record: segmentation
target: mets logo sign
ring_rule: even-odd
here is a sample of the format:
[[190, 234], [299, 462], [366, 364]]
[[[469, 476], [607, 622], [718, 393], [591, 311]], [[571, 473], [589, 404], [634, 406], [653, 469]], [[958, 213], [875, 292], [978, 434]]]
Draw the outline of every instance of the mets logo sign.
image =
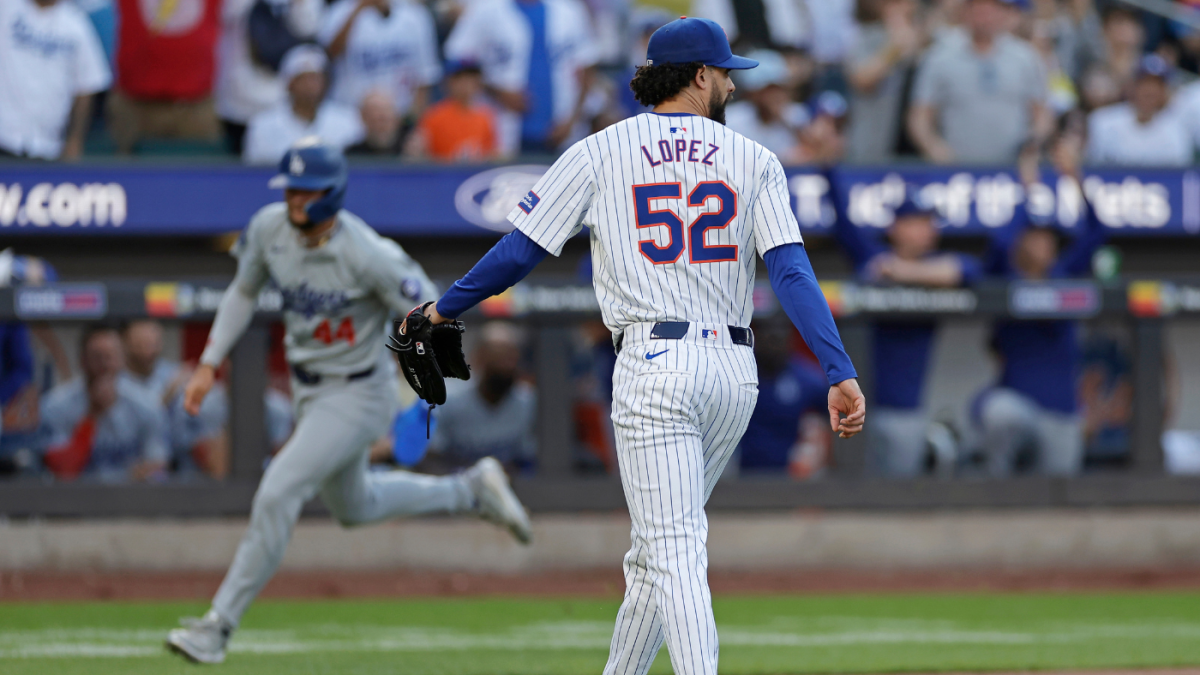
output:
[[455, 207], [459, 214], [470, 223], [485, 229], [506, 233], [512, 230], [512, 226], [506, 219], [515, 206], [527, 206], [531, 211], [538, 199], [535, 195], [530, 202], [530, 191], [549, 167], [544, 165], [517, 165], [499, 167], [473, 175], [461, 183], [455, 194]]

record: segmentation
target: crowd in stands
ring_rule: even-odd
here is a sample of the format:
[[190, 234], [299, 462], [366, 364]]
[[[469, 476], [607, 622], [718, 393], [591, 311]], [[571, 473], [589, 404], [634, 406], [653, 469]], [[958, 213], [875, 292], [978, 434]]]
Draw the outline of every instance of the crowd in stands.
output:
[[[627, 89], [651, 33], [673, 17], [659, 7], [630, 5], [626, 0], [8, 0], [0, 6], [0, 154], [70, 161], [88, 153], [230, 152], [253, 164], [271, 163], [292, 140], [315, 134], [356, 154], [449, 161], [488, 161], [524, 154], [552, 155], [590, 132], [644, 110]], [[1200, 30], [1115, 0], [692, 0], [690, 12], [720, 22], [739, 51], [761, 62], [760, 68], [736, 73], [739, 100], [729, 108], [729, 125], [774, 150], [785, 162], [881, 163], [908, 156], [945, 164], [1011, 164], [1024, 142], [1046, 140], [1064, 115], [1089, 128], [1089, 164], [1176, 166], [1191, 163], [1200, 127]]]
[[[138, 319], [122, 323], [98, 322], [84, 324], [80, 333], [67, 339], [77, 348], [74, 358], [60, 340], [61, 333], [44, 324], [0, 321], [0, 476], [111, 483], [183, 481], [227, 478], [230, 470], [230, 367], [227, 361], [218, 372], [218, 382], [194, 416], [183, 409], [183, 390], [195, 364], [169, 358], [163, 325], [155, 319]], [[397, 414], [390, 433], [375, 444], [371, 457], [377, 464], [406, 467], [436, 474], [464, 469], [486, 455], [495, 457], [513, 472], [532, 470], [536, 464], [536, 393], [522, 369], [525, 342], [512, 324], [483, 324], [470, 355], [475, 377], [469, 382], [455, 381], [448, 401], [430, 421], [428, 407], [398, 389]], [[264, 459], [280, 451], [293, 431], [293, 412], [286, 378], [273, 378], [262, 399], [268, 446], [261, 449]], [[30, 285], [56, 281], [53, 269], [38, 259], [14, 254], [11, 249], [0, 253], [0, 287]]]
[[[62, 480], [84, 479], [103, 482], [156, 481], [201, 477], [222, 478], [228, 474], [230, 453], [228, 367], [222, 368], [221, 382], [207, 398], [196, 416], [185, 413], [182, 403], [183, 387], [191, 373], [190, 367], [165, 355], [164, 327], [154, 319], [140, 319], [119, 324], [104, 322], [86, 324], [77, 339], [74, 358], [55, 330], [45, 323], [0, 322], [0, 475], [47, 475]], [[36, 286], [57, 281], [55, 270], [41, 259], [18, 255], [10, 249], [0, 252], [0, 287]], [[278, 450], [292, 431], [291, 401], [282, 390], [270, 387], [262, 397], [270, 451]]]

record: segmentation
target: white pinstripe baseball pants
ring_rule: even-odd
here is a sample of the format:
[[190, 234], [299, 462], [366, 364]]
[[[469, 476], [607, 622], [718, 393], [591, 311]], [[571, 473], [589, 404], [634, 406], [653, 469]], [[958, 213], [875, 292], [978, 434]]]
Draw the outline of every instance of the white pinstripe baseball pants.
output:
[[[621, 478], [632, 521], [631, 548], [623, 560], [627, 589], [618, 615], [605, 675], [645, 675], [665, 639], [676, 675], [716, 675], [719, 648], [707, 577], [707, 548], [708, 522], [703, 506], [744, 432], [757, 401], [757, 372], [752, 348], [730, 343], [727, 327], [693, 324], [683, 340], [650, 340], [651, 323], [628, 327], [614, 373], [613, 418]], [[703, 329], [715, 331], [716, 339], [700, 337]]]

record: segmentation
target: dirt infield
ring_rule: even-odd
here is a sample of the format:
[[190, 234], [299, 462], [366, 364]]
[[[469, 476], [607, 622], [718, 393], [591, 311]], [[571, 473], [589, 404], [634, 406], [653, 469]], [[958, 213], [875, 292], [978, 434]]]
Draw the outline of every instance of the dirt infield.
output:
[[[714, 570], [709, 575], [714, 594], [800, 593], [816, 594], [942, 591], [1046, 591], [1200, 589], [1200, 568], [1168, 570], [1130, 570], [1010, 572], [1004, 571], [938, 571], [904, 572], [787, 571], [753, 572]], [[342, 598], [465, 596], [483, 595], [620, 597], [625, 585], [618, 569], [566, 572], [531, 575], [510, 575], [396, 571], [280, 572], [266, 588], [262, 596], [280, 598]], [[220, 572], [90, 572], [0, 571], [0, 601], [86, 600], [107, 599], [209, 599], [222, 581]]]

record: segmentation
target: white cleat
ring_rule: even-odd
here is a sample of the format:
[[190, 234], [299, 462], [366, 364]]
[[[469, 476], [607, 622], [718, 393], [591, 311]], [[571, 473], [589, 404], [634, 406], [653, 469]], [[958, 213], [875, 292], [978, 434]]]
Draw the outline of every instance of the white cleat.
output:
[[169, 650], [195, 663], [216, 664], [223, 663], [225, 656], [225, 648], [233, 628], [218, 616], [215, 611], [211, 610], [201, 618], [185, 618], [180, 621], [184, 627], [170, 630], [165, 644]]
[[512, 490], [507, 475], [499, 462], [491, 457], [485, 457], [465, 472], [465, 477], [475, 497], [480, 518], [506, 527], [520, 543], [529, 544], [532, 538], [531, 525], [528, 514]]

